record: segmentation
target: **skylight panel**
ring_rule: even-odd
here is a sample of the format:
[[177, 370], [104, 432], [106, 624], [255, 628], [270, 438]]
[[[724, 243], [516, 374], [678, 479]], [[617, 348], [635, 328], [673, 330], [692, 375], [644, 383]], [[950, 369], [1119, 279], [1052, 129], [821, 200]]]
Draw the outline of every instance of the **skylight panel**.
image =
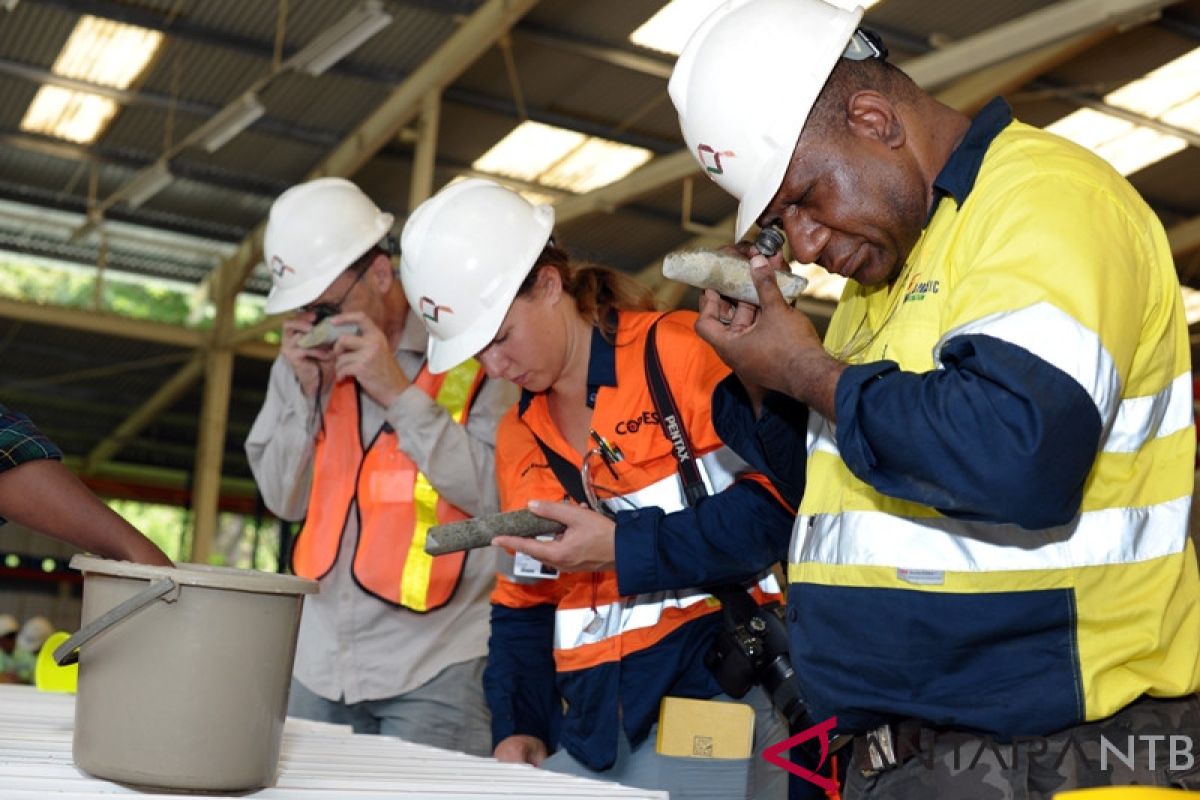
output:
[[[1087, 147], [1103, 157], [1125, 176], [1187, 148], [1187, 140], [1092, 109], [1080, 109], [1046, 128]], [[1106, 104], [1200, 134], [1200, 47], [1107, 94], [1103, 99]]]
[[527, 120], [520, 124], [471, 165], [476, 170], [577, 193], [590, 191], [620, 179], [649, 160], [654, 154], [649, 150]]
[[[79, 20], [55, 62], [51, 71], [60, 76], [126, 90], [141, 73], [162, 44], [163, 35], [158, 32], [84, 14]], [[84, 144], [93, 143], [118, 111], [118, 105], [111, 99], [87, 92], [43, 84], [28, 108], [20, 125], [21, 129]]]
[[22, 130], [52, 136], [85, 145], [93, 141], [116, 113], [117, 105], [110, 99], [89, 93], [74, 91], [52, 86], [43, 85], [38, 91], [26, 112], [20, 126]]
[[163, 33], [88, 15], [84, 15], [80, 19], [52, 68], [55, 74], [121, 89], [127, 89], [143, 71], [162, 43]]
[[[629, 35], [629, 40], [637, 45], [675, 56], [679, 55], [692, 33], [707, 16], [725, 0], [671, 0]], [[868, 9], [880, 0], [864, 0], [860, 2], [833, 0], [834, 4], [849, 8], [860, 5]]]

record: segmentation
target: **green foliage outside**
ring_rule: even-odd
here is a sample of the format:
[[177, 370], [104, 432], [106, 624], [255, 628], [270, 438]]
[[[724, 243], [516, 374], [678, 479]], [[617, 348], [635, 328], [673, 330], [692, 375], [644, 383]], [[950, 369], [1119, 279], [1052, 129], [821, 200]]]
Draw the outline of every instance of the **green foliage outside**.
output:
[[[8, 253], [0, 253], [0, 296], [25, 301], [75, 308], [104, 311], [136, 319], [193, 327], [205, 328], [211, 326], [212, 308], [207, 304], [199, 319], [193, 322], [192, 313], [195, 292], [184, 284], [107, 270], [103, 275], [98, 306], [96, 295], [97, 271], [93, 268], [84, 268]], [[237, 326], [253, 324], [264, 318], [263, 298], [241, 294], [237, 300], [235, 314]]]
[[[218, 529], [214, 542], [210, 564], [275, 572], [278, 566], [278, 523], [273, 519], [266, 519], [258, 529], [257, 548], [255, 541], [256, 526], [253, 518], [235, 514], [223, 513], [218, 516]], [[174, 561], [188, 561], [191, 535], [191, 512], [185, 508], [123, 500], [108, 500], [107, 504], [155, 543]]]

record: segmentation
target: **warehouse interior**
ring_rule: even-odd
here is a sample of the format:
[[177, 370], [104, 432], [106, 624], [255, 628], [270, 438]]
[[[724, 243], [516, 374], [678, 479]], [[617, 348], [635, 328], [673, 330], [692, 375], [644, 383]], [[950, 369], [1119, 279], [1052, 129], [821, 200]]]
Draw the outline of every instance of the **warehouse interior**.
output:
[[[557, 240], [576, 257], [617, 268], [652, 287], [662, 307], [696, 307], [697, 291], [661, 278], [662, 258], [670, 252], [731, 243], [737, 203], [705, 176], [684, 144], [666, 88], [675, 57], [690, 31], [717, 0], [0, 0], [0, 405], [24, 412], [61, 448], [71, 469], [100, 497], [186, 508], [184, 560], [206, 564], [219, 549], [219, 519], [225, 511], [252, 518], [285, 545], [294, 528], [272, 519], [257, 493], [243, 445], [265, 396], [282, 318], [262, 311], [271, 280], [261, 252], [270, 203], [291, 185], [322, 176], [349, 177], [394, 218], [397, 236], [412, 209], [453, 180], [488, 177], [555, 208]], [[1163, 222], [1184, 294], [1194, 365], [1200, 357], [1200, 0], [873, 0], [862, 22], [881, 36], [894, 61], [940, 101], [969, 115], [1003, 95], [1019, 120], [1057, 131], [1097, 151], [1125, 175]], [[80, 577], [66, 566], [74, 548], [15, 526], [0, 528], [0, 611], [48, 616], [61, 628], [78, 621]], [[823, 329], [843, 284], [814, 265], [795, 265], [810, 281], [800, 305]], [[765, 75], [744, 90], [748, 118], [757, 104], [789, 102], [787, 76]]]

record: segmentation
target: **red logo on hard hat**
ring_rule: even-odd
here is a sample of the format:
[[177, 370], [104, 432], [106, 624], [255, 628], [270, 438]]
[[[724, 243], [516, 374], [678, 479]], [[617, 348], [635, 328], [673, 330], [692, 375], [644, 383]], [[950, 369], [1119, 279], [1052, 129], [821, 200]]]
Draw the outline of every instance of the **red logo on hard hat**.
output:
[[420, 312], [423, 318], [427, 319], [434, 323], [438, 323], [440, 313], [444, 312], [448, 314], [454, 313], [450, 307], [439, 305], [433, 300], [427, 297], [420, 298]]
[[[714, 175], [721, 175], [724, 171], [721, 162], [722, 157], [730, 158], [735, 157], [734, 151], [718, 151], [714, 148], [705, 144], [698, 145], [699, 160], [706, 171]], [[711, 156], [712, 166], [709, 165], [709, 156]]]
[[270, 260], [269, 267], [271, 271], [277, 278], [282, 279], [286, 272], [296, 272], [293, 268], [287, 265], [277, 256], [273, 256]]

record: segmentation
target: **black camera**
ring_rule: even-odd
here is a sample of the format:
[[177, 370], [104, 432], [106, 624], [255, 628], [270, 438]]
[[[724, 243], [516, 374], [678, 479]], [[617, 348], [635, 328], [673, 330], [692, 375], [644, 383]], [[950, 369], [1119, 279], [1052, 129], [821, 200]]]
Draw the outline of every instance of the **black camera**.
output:
[[704, 660], [725, 693], [740, 699], [755, 685], [761, 684], [778, 710], [793, 728], [804, 723], [808, 716], [797, 685], [789, 654], [788, 636], [781, 606], [777, 603], [759, 606], [743, 591], [748, 608], [730, 609], [731, 605], [744, 606], [739, 600], [735, 605], [722, 599], [727, 624], [722, 627]]

